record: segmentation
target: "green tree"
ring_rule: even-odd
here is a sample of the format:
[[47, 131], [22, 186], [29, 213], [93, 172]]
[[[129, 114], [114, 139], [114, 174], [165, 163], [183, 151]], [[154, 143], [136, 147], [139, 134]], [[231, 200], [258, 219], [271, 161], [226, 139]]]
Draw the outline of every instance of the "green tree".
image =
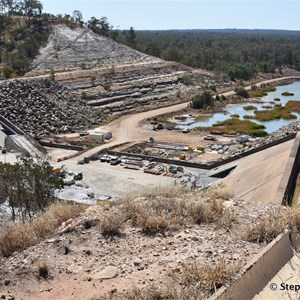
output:
[[0, 71], [4, 76], [7, 80], [9, 78], [11, 77], [13, 73], [13, 69], [9, 66], [5, 66], [1, 68]]
[[37, 0], [24, 0], [21, 6], [22, 6], [25, 16], [26, 14], [29, 18], [36, 15], [41, 15], [43, 8], [43, 6], [41, 2]]
[[100, 18], [102, 19], [98, 19], [94, 17], [92, 17], [88, 20], [87, 25], [87, 27], [91, 29], [94, 32], [101, 35], [109, 37], [111, 31], [113, 28], [109, 23], [107, 18], [105, 17]]
[[136, 33], [133, 27], [129, 27], [131, 28], [126, 32], [126, 37], [127, 43], [130, 47], [135, 48], [137, 46], [136, 41]]
[[235, 89], [236, 95], [240, 96], [244, 98], [248, 98], [250, 97], [248, 92], [245, 88], [241, 87], [239, 87]]
[[22, 220], [31, 219], [36, 212], [44, 211], [46, 208], [54, 199], [53, 191], [60, 188], [64, 185], [58, 173], [53, 173], [53, 167], [46, 161], [39, 159], [35, 161], [31, 158], [23, 158], [14, 164], [5, 163], [0, 164], [0, 196], [8, 197], [9, 207], [11, 211], [11, 216], [13, 220], [19, 219]]
[[83, 26], [83, 17], [81, 11], [77, 10], [74, 10], [72, 14], [73, 20], [74, 18], [75, 23], [81, 27]]
[[209, 106], [213, 105], [214, 101], [214, 99], [212, 95], [211, 95], [209, 91], [205, 91], [200, 95], [195, 96], [192, 100], [191, 105], [193, 108], [198, 109], [204, 109], [208, 107]]

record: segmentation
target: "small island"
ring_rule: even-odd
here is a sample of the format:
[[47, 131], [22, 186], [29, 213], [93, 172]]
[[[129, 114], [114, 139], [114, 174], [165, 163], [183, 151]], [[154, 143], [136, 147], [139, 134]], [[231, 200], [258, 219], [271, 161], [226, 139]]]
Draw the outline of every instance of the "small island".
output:
[[257, 107], [250, 105], [246, 106], [244, 106], [243, 109], [247, 111], [252, 110], [257, 110]]
[[283, 96], [294, 96], [294, 93], [290, 92], [284, 92], [280, 94]]

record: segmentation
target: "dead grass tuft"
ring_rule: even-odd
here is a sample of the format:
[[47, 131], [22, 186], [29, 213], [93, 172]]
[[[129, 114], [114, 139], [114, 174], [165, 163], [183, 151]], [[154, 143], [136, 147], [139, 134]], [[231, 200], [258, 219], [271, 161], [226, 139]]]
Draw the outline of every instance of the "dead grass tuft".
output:
[[217, 185], [213, 185], [207, 189], [207, 196], [211, 199], [217, 199], [228, 200], [233, 197], [233, 194], [231, 190], [223, 184], [219, 184]]
[[65, 221], [69, 219], [77, 217], [85, 208], [85, 206], [77, 204], [73, 202], [63, 202], [65, 201], [55, 203], [49, 207], [48, 211], [42, 214], [37, 215], [35, 219], [31, 222], [19, 224], [14, 223], [7, 226], [2, 229], [0, 233], [0, 255], [6, 257], [11, 256], [14, 252], [23, 250], [37, 243], [39, 239], [47, 236], [51, 234]]
[[183, 272], [171, 274], [172, 279], [169, 283], [164, 285], [164, 287], [159, 287], [154, 285], [150, 285], [146, 288], [143, 289], [135, 288], [127, 292], [125, 299], [132, 300], [158, 300], [156, 299], [165, 300], [184, 300], [188, 299], [195, 300], [199, 300], [206, 299], [220, 288], [231, 281], [238, 273], [241, 267], [239, 263], [228, 265], [224, 262], [226, 261], [222, 259], [214, 265], [210, 264], [202, 264], [198, 262], [183, 264]]
[[123, 203], [127, 219], [131, 221], [133, 226], [140, 227], [143, 233], [152, 235], [158, 233], [163, 233], [167, 230], [177, 229], [184, 226], [189, 226], [194, 224], [209, 223], [214, 223], [220, 226], [231, 228], [232, 224], [234, 221], [234, 215], [225, 210], [223, 206], [223, 199], [215, 198], [209, 201], [204, 201], [201, 194], [194, 193], [186, 194], [186, 191], [182, 189], [173, 191], [172, 194], [170, 188], [166, 191], [162, 191], [158, 192], [157, 189], [146, 197], [142, 197], [131, 200], [128, 199]]
[[110, 211], [100, 220], [101, 232], [104, 237], [110, 237], [119, 236], [121, 235], [121, 231], [124, 225], [125, 219], [124, 214], [120, 211], [115, 212], [111, 211]]
[[0, 234], [0, 252], [1, 256], [7, 257], [11, 255], [15, 252], [24, 250], [35, 242], [36, 236], [30, 224], [26, 223], [27, 224], [12, 224], [2, 228]]
[[144, 289], [140, 289], [136, 287], [126, 292], [125, 299], [130, 300], [170, 300], [174, 299], [181, 300], [178, 298], [174, 298], [172, 294], [174, 293], [168, 293], [168, 291], [156, 286], [152, 284], [150, 286]]
[[218, 289], [223, 286], [231, 280], [237, 274], [241, 267], [239, 263], [227, 265], [224, 259], [221, 259], [214, 265], [207, 263], [203, 264], [198, 262], [189, 263], [183, 265], [183, 270], [181, 274], [175, 274], [175, 281], [180, 284], [185, 291], [189, 291], [194, 294], [201, 291], [206, 296], [213, 294]]
[[37, 265], [38, 275], [38, 277], [43, 279], [47, 279], [49, 275], [49, 270], [48, 266], [45, 261], [39, 261]]
[[300, 232], [300, 208], [292, 208], [287, 214], [287, 218], [289, 221], [289, 225], [291, 229], [297, 232]]
[[246, 231], [244, 235], [244, 239], [250, 242], [264, 243], [270, 243], [274, 239], [287, 228], [289, 227], [288, 223], [291, 223], [288, 219], [288, 214], [284, 213], [279, 214], [274, 211], [269, 211], [263, 219], [261, 218], [257, 219], [256, 223]]

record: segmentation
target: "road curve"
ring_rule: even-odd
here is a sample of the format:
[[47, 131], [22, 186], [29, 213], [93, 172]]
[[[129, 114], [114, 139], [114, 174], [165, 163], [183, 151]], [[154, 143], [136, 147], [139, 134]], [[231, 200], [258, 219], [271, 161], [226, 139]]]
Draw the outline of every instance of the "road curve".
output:
[[[127, 142], [137, 142], [145, 139], [145, 130], [140, 128], [140, 123], [145, 119], [153, 117], [159, 115], [169, 113], [180, 110], [185, 108], [190, 101], [171, 106], [156, 109], [139, 113], [128, 115], [123, 116], [118, 119], [107, 125], [105, 129], [112, 132], [113, 136], [112, 140], [104, 144], [91, 149], [76, 157], [69, 160], [77, 160], [81, 159], [85, 156], [90, 156], [97, 153], [101, 150], [120, 144]], [[300, 76], [287, 76], [263, 81], [255, 84], [257, 86], [264, 84], [272, 83], [290, 79], [300, 79]], [[228, 96], [232, 95], [236, 92], [234, 90], [223, 93], [223, 95]], [[251, 89], [251, 85], [244, 88], [248, 90]]]

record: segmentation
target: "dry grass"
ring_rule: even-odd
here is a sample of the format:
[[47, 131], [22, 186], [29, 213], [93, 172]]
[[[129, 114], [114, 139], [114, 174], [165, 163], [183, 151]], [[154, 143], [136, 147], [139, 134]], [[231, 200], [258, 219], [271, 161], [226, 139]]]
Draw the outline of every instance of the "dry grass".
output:
[[120, 236], [121, 234], [122, 229], [124, 225], [125, 219], [124, 214], [120, 211], [114, 212], [110, 211], [112, 212], [109, 212], [100, 220], [101, 232], [104, 237], [109, 237]]
[[300, 232], [300, 208], [298, 207], [296, 208], [292, 208], [287, 214], [286, 220], [288, 220], [289, 228], [294, 231], [299, 232]]
[[125, 298], [129, 300], [155, 300], [159, 299], [164, 300], [199, 300], [206, 299], [220, 288], [231, 281], [236, 275], [242, 266], [238, 263], [228, 265], [222, 259], [214, 265], [206, 263], [206, 264], [197, 262], [185, 264], [183, 266], [183, 270], [181, 273], [171, 274], [172, 279], [169, 283], [164, 285], [164, 287], [159, 287], [154, 285], [150, 285], [146, 288], [143, 289], [135, 288], [127, 292]]
[[233, 197], [233, 193], [228, 187], [223, 184], [217, 184], [219, 185], [214, 185], [210, 187], [209, 188], [207, 191], [207, 196], [211, 199], [217, 199], [228, 200]]
[[34, 221], [20, 224], [11, 224], [3, 228], [0, 233], [0, 255], [6, 257], [11, 256], [14, 252], [23, 250], [37, 243], [39, 239], [47, 236], [51, 234], [65, 221], [69, 219], [77, 217], [85, 208], [83, 205], [79, 205], [73, 202], [58, 202], [49, 207], [48, 211], [43, 214], [37, 215]]
[[265, 243], [270, 243], [274, 239], [287, 228], [290, 227], [288, 217], [289, 212], [282, 213], [278, 215], [275, 211], [270, 211], [266, 213], [265, 218], [259, 218], [253, 226], [247, 229], [243, 237], [246, 240], [250, 242]]
[[39, 261], [37, 265], [38, 275], [39, 278], [47, 279], [49, 275], [49, 270], [48, 266], [45, 261]]
[[214, 293], [218, 289], [223, 286], [227, 283], [237, 274], [241, 267], [242, 266], [238, 263], [227, 265], [224, 259], [222, 259], [213, 265], [208, 263], [204, 263], [195, 262], [183, 265], [183, 272], [179, 274], [175, 274], [175, 280], [182, 286], [184, 290], [190, 291], [195, 290], [199, 293], [200, 291], [206, 295], [204, 296], [208, 296]]
[[145, 197], [134, 199], [136, 200], [128, 199], [124, 203], [125, 210], [127, 215], [127, 219], [131, 220], [133, 226], [140, 227], [143, 233], [148, 234], [164, 233], [167, 230], [173, 230], [181, 227], [204, 223], [213, 223], [227, 227], [231, 227], [230, 221], [234, 221], [233, 215], [223, 208], [223, 199], [228, 199], [232, 196], [228, 190], [217, 187], [209, 192], [214, 198], [209, 201], [203, 201], [208, 196], [203, 192], [197, 191], [197, 193], [192, 193], [182, 189], [155, 191]]

